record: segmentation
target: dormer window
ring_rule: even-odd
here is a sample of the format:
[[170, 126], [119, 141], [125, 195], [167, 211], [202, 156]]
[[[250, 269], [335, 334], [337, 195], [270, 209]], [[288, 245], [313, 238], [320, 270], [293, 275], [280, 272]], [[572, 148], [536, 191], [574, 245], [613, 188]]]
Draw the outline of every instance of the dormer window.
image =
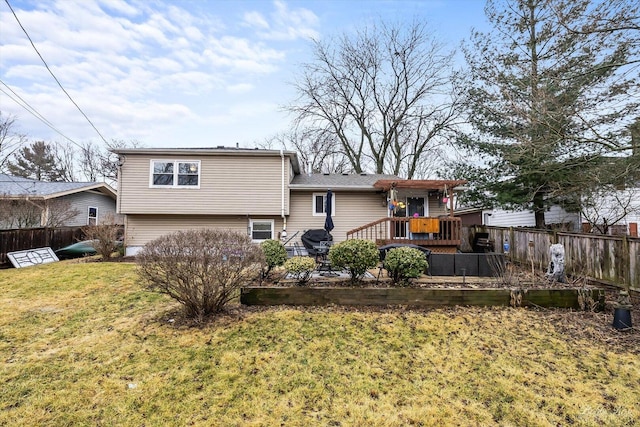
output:
[[150, 187], [190, 188], [199, 188], [200, 178], [200, 160], [181, 161], [165, 160], [151, 160], [151, 166]]

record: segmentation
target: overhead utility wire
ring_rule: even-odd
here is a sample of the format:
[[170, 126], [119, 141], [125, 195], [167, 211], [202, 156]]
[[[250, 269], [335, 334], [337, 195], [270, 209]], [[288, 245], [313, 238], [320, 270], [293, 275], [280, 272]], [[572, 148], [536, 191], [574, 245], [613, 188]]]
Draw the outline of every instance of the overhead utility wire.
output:
[[20, 100], [20, 102], [16, 100], [13, 96], [0, 87], [0, 91], [6, 95], [16, 103], [39, 120], [43, 122], [47, 126], [67, 140], [78, 147], [84, 149], [81, 144], [70, 138], [57, 129], [54, 125], [12, 89], [5, 82], [0, 79], [0, 83], [6, 87], [10, 91]]
[[108, 144], [107, 140], [104, 137], [99, 131], [93, 123], [78, 105], [64, 88], [58, 79], [51, 70], [46, 62], [36, 47], [28, 33], [21, 23], [12, 7], [9, 2], [9, 0], [5, 0], [14, 17], [25, 34], [29, 41], [48, 71], [62, 90], [85, 118], [88, 122], [98, 134], [105, 143]]
[[0, 83], [8, 89], [14, 96], [20, 100], [20, 102], [16, 101], [13, 97], [0, 88], [0, 89], [4, 93], [15, 102], [22, 107], [42, 121], [50, 127], [53, 127], [53, 124], [49, 121], [40, 113], [25, 100], [15, 91], [0, 78]]

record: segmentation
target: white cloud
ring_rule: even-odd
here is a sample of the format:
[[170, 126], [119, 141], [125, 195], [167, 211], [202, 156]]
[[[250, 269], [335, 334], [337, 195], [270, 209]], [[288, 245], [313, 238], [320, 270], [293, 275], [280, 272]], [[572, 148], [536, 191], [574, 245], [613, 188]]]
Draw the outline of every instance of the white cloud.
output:
[[245, 25], [255, 29], [260, 29], [267, 30], [270, 28], [269, 24], [262, 14], [256, 11], [252, 11], [244, 14], [244, 21]]
[[226, 88], [227, 92], [234, 94], [238, 94], [245, 93], [249, 92], [254, 89], [254, 85], [253, 84], [245, 83], [238, 83], [240, 84], [236, 84], [229, 86]]
[[268, 20], [263, 14], [256, 11], [245, 13], [244, 18], [244, 25], [248, 27], [253, 28], [260, 37], [267, 40], [295, 40], [301, 38], [306, 39], [318, 36], [319, 19], [311, 10], [303, 8], [290, 9], [284, 1], [276, 0], [273, 3], [276, 10], [269, 14]]
[[[293, 40], [314, 26], [315, 15], [306, 13], [304, 9], [288, 10], [284, 3], [278, 1], [267, 22], [258, 12], [239, 13], [237, 22], [211, 14], [216, 12], [201, 13], [173, 4], [115, 0], [59, 0], [51, 3], [36, 3], [33, 9], [17, 10], [18, 16], [49, 66], [68, 92], [106, 138], [137, 139], [152, 145], [171, 134], [180, 134], [173, 127], [196, 125], [205, 128], [223, 125], [243, 127], [237, 134], [247, 137], [262, 128], [246, 127], [246, 123], [266, 122], [265, 128], [275, 126], [273, 116], [278, 101], [271, 92], [273, 84], [265, 84], [264, 78], [280, 70], [290, 46], [279, 43], [274, 46], [270, 39]], [[0, 6], [3, 30], [0, 45], [0, 78], [64, 133], [77, 140], [98, 139], [95, 132], [53, 80], [13, 18]], [[34, 138], [58, 140], [62, 139], [1, 94], [2, 110], [19, 115], [21, 124]], [[243, 25], [253, 21], [253, 28], [267, 31], [260, 40]], [[268, 95], [268, 102], [260, 98]], [[277, 97], [283, 92], [275, 90]]]
[[134, 17], [139, 14], [139, 10], [122, 0], [99, 0], [99, 4], [104, 5], [108, 9], [118, 12], [129, 17]]

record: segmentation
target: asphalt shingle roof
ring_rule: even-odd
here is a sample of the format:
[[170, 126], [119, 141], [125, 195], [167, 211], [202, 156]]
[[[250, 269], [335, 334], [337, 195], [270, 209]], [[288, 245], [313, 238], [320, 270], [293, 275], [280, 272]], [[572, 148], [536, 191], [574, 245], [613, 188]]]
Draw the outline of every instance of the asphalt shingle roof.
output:
[[44, 197], [52, 195], [76, 190], [80, 191], [85, 188], [92, 188], [101, 183], [91, 182], [46, 182], [25, 178], [8, 175], [4, 174], [0, 174], [0, 196], [8, 196], [21, 197], [25, 196], [40, 197]]
[[396, 176], [383, 174], [302, 174], [294, 177], [290, 186], [293, 188], [302, 188], [300, 189], [311, 188], [325, 189], [334, 188], [365, 188], [370, 187], [372, 190], [374, 183], [381, 179], [400, 179]]

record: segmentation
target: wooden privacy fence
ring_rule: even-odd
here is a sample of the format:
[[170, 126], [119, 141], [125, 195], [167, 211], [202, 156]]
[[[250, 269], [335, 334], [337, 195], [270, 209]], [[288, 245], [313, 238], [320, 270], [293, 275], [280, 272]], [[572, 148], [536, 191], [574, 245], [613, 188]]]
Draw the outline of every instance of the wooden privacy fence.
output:
[[6, 253], [10, 252], [41, 247], [50, 247], [55, 250], [71, 244], [83, 239], [84, 235], [82, 231], [82, 227], [69, 227], [51, 228], [46, 227], [42, 228], [0, 230], [0, 266], [5, 266], [10, 264]]
[[565, 266], [568, 274], [585, 277], [608, 284], [623, 287], [628, 286], [635, 290], [640, 290], [640, 239], [626, 236], [614, 236], [512, 228], [486, 226], [475, 230], [489, 232], [489, 237], [495, 241], [495, 248], [497, 252], [503, 252], [503, 243], [508, 240], [510, 248], [509, 258], [516, 262], [529, 265], [533, 264], [536, 269], [546, 270], [549, 262], [549, 246], [556, 243], [562, 244], [565, 250]]

